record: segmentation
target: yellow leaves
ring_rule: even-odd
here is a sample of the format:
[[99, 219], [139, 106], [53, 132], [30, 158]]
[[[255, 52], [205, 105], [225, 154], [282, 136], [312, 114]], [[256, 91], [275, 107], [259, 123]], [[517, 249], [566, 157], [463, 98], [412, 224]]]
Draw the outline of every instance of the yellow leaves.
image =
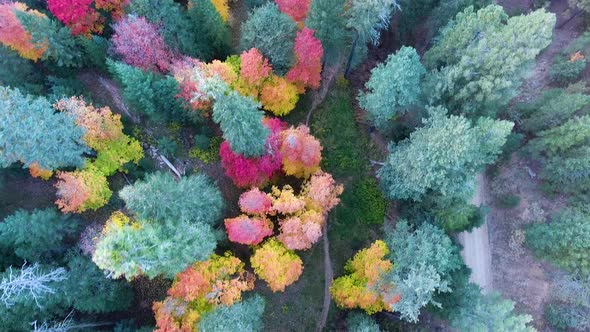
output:
[[254, 254], [251, 258], [251, 264], [256, 274], [263, 280], [265, 280], [273, 292], [284, 291], [286, 286], [290, 285], [298, 280], [303, 271], [303, 264], [300, 258], [292, 250], [288, 250], [285, 246], [275, 239], [271, 239], [255, 250]]
[[269, 111], [278, 116], [282, 116], [288, 114], [294, 109], [299, 98], [299, 92], [296, 85], [286, 80], [285, 78], [274, 75], [272, 75], [270, 79], [266, 80], [262, 86], [260, 96], [260, 100], [265, 110]]
[[220, 15], [223, 20], [223, 21], [227, 23], [229, 19], [229, 11], [228, 0], [211, 0], [211, 2], [215, 8], [216, 10]]
[[40, 178], [44, 180], [48, 180], [53, 174], [54, 173], [50, 170], [45, 169], [41, 168], [37, 162], [33, 162], [33, 163], [29, 165], [29, 171], [31, 175], [32, 176], [36, 178]]
[[570, 55], [570, 57], [569, 62], [573, 62], [580, 61], [585, 59], [584, 55], [579, 51], [576, 52]]

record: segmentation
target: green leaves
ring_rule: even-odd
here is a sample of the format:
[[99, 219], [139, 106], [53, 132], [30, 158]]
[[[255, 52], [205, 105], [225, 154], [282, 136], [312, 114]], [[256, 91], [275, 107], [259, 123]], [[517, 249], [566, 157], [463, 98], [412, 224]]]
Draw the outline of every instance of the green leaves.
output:
[[230, 306], [219, 306], [211, 312], [204, 315], [199, 322], [199, 330], [206, 332], [224, 332], [228, 331], [243, 332], [255, 332], [262, 331], [263, 326], [262, 317], [265, 307], [265, 299], [258, 295], [256, 295]]
[[402, 47], [396, 54], [390, 54], [385, 63], [381, 64], [371, 70], [371, 78], [366, 82], [365, 87], [369, 90], [365, 93], [360, 93], [358, 97], [359, 105], [363, 108], [367, 110], [372, 120], [377, 127], [383, 128], [389, 120], [394, 119], [398, 114], [402, 114], [407, 111], [409, 106], [417, 104], [421, 91], [421, 80], [426, 71], [420, 62], [420, 59], [415, 49], [408, 47]]
[[244, 97], [234, 90], [218, 95], [213, 106], [213, 121], [219, 124], [223, 133], [223, 138], [229, 143], [231, 150], [247, 157], [255, 157], [263, 155], [266, 151], [265, 142], [270, 132], [262, 123], [264, 112], [259, 110], [260, 104], [248, 97]]
[[32, 163], [37, 162], [41, 168], [50, 170], [70, 166], [82, 166], [84, 162], [82, 154], [88, 151], [86, 144], [82, 141], [83, 130], [76, 126], [73, 118], [63, 113], [55, 113], [47, 99], [41, 97], [35, 98], [29, 95], [24, 95], [17, 89], [12, 89], [0, 86], [0, 167], [7, 167], [20, 160], [26, 168]]

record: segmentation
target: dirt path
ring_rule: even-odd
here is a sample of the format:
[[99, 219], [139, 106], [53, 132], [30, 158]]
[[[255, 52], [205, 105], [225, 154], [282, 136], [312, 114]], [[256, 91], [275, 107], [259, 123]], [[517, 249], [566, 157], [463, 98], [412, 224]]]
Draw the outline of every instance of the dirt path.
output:
[[[488, 293], [492, 291], [493, 287], [491, 268], [491, 254], [489, 241], [487, 219], [483, 224], [470, 232], [463, 232], [458, 234], [458, 238], [463, 247], [461, 254], [466, 264], [471, 270], [470, 281], [479, 285], [484, 293]], [[477, 187], [476, 192], [471, 202], [474, 205], [479, 206], [486, 203], [485, 192], [486, 189], [485, 178], [482, 173], [477, 176]]]
[[333, 280], [333, 270], [329, 250], [329, 242], [327, 233], [328, 231], [327, 222], [324, 227], [323, 238], [324, 264], [325, 277], [324, 298], [323, 306], [322, 311], [316, 332], [320, 332], [324, 329], [327, 319], [331, 302], [330, 288]]

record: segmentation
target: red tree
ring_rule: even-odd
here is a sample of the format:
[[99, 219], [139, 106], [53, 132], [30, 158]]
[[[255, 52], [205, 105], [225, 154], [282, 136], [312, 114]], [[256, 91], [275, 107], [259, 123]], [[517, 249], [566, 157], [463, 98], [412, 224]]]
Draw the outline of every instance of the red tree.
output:
[[93, 33], [102, 33], [105, 20], [96, 9], [100, 9], [107, 12], [111, 12], [114, 18], [120, 17], [123, 13], [123, 8], [128, 4], [129, 0], [97, 0], [92, 7], [94, 0], [47, 0], [48, 8], [59, 20], [71, 29], [73, 35], [83, 35], [88, 37]]
[[239, 199], [239, 204], [241, 211], [248, 214], [257, 215], [263, 215], [271, 211], [272, 205], [272, 200], [271, 196], [261, 191], [257, 188], [255, 188], [243, 193]]
[[158, 71], [165, 73], [169, 70], [173, 57], [172, 53], [165, 43], [155, 26], [150, 23], [143, 17], [128, 16], [115, 24], [113, 28], [115, 32], [112, 38], [114, 49], [122, 58], [126, 63], [144, 70]]
[[32, 44], [32, 37], [24, 28], [18, 19], [15, 13], [17, 11], [39, 16], [44, 16], [44, 15], [34, 10], [27, 10], [26, 4], [18, 3], [0, 3], [0, 43], [18, 52], [21, 57], [35, 61], [41, 58], [47, 47], [47, 44]]
[[233, 242], [249, 245], [256, 245], [262, 242], [264, 238], [273, 234], [273, 223], [269, 220], [263, 217], [262, 218], [256, 217], [249, 217], [245, 215], [242, 215], [235, 218], [227, 219], [224, 222], [229, 240]]
[[279, 119], [263, 119], [264, 125], [271, 130], [271, 134], [267, 137], [267, 153], [261, 157], [253, 158], [247, 158], [239, 154], [233, 152], [227, 142], [223, 142], [220, 147], [220, 155], [222, 165], [226, 171], [226, 175], [231, 178], [235, 185], [239, 187], [260, 187], [266, 183], [276, 174], [280, 171], [282, 156], [279, 150], [280, 142], [280, 132], [285, 125]]
[[274, 0], [277, 4], [280, 11], [288, 15], [292, 18], [297, 22], [302, 22], [306, 17], [309, 6], [312, 0]]
[[305, 27], [300, 31], [298, 32], [295, 40], [294, 51], [296, 59], [296, 64], [287, 74], [287, 79], [292, 82], [303, 92], [306, 87], [314, 89], [319, 88], [321, 80], [322, 60], [324, 51], [320, 40], [314, 37], [314, 31]]
[[322, 148], [320, 142], [309, 133], [309, 128], [301, 124], [299, 127], [285, 130], [281, 133], [282, 141], [280, 149], [283, 159], [283, 169], [287, 175], [293, 175], [300, 178], [306, 178], [310, 176], [318, 170], [321, 159], [321, 152]]

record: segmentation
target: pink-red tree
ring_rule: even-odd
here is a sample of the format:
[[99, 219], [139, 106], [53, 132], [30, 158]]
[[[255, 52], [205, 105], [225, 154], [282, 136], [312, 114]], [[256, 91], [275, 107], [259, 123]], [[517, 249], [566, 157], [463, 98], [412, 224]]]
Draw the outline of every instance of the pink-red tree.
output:
[[35, 61], [41, 58], [41, 57], [47, 48], [47, 44], [32, 44], [32, 37], [24, 28], [16, 16], [16, 11], [39, 16], [45, 16], [41, 13], [34, 10], [28, 10], [26, 4], [16, 2], [14, 3], [0, 3], [0, 43], [16, 51], [21, 57]]
[[115, 52], [121, 56], [124, 62], [130, 65], [146, 70], [165, 73], [169, 70], [174, 56], [172, 52], [165, 43], [155, 26], [150, 23], [143, 17], [138, 17], [130, 15], [117, 22], [113, 27], [115, 32], [112, 39]]
[[102, 33], [104, 26], [105, 18], [96, 10], [98, 9], [111, 14], [113, 18], [118, 18], [122, 16], [125, 8], [128, 4], [130, 0], [47, 0], [48, 8], [52, 14], [56, 16], [59, 20], [71, 29], [73, 35], [82, 35], [88, 37], [94, 33]]
[[264, 215], [271, 211], [272, 205], [272, 201], [271, 196], [261, 191], [257, 188], [254, 188], [242, 194], [241, 195], [238, 203], [241, 210], [245, 213], [253, 215]]
[[321, 159], [321, 152], [322, 148], [320, 142], [310, 134], [308, 126], [300, 125], [299, 127], [287, 129], [282, 132], [282, 141], [280, 149], [283, 160], [283, 169], [286, 174], [295, 176], [301, 178], [306, 178], [310, 176], [318, 170]]
[[273, 235], [273, 223], [264, 217], [249, 217], [245, 215], [242, 215], [235, 218], [227, 219], [224, 222], [229, 240], [233, 242], [249, 245], [256, 245], [260, 243], [268, 236]]
[[280, 11], [286, 14], [291, 17], [294, 21], [298, 22], [302, 22], [306, 17], [309, 6], [312, 0], [274, 0], [277, 4]]
[[231, 178], [235, 185], [242, 188], [249, 187], [259, 187], [265, 184], [276, 174], [280, 171], [282, 158], [279, 148], [281, 135], [280, 134], [281, 130], [285, 127], [284, 123], [277, 119], [273, 119], [265, 118], [262, 123], [271, 130], [271, 134], [268, 136], [266, 144], [267, 148], [266, 154], [260, 157], [254, 158], [247, 158], [239, 154], [233, 152], [227, 142], [223, 142], [220, 147], [220, 155], [222, 165], [226, 171], [226, 175]]
[[296, 85], [301, 93], [307, 88], [317, 89], [320, 85], [321, 80], [322, 62], [324, 51], [320, 40], [314, 37], [314, 31], [305, 27], [301, 31], [297, 32], [294, 48], [294, 52], [296, 59], [295, 65], [287, 74], [287, 79]]

